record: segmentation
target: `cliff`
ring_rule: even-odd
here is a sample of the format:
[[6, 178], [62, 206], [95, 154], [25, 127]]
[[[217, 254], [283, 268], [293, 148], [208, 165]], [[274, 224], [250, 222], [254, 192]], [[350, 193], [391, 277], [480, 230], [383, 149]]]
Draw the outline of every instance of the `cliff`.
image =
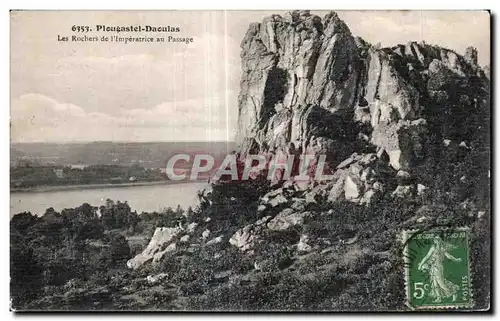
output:
[[241, 44], [242, 74], [238, 105], [239, 111], [239, 129], [238, 138], [242, 154], [284, 151], [292, 143], [306, 153], [326, 153], [333, 167], [353, 153], [368, 149], [380, 156], [386, 153], [391, 168], [408, 170], [426, 157], [433, 157], [430, 145], [440, 145], [444, 139], [484, 144], [489, 130], [489, 81], [477, 63], [477, 50], [469, 47], [464, 57], [451, 50], [428, 44], [413, 42], [388, 48], [377, 48], [352, 34], [346, 24], [333, 11], [322, 18], [305, 11], [293, 11], [282, 16], [272, 15], [261, 22], [251, 24]]

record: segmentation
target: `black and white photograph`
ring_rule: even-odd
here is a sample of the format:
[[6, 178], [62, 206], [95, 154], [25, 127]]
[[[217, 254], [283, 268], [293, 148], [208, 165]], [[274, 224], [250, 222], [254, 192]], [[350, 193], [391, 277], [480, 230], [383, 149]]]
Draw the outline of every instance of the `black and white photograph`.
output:
[[227, 312], [426, 312], [487, 311], [491, 309], [492, 265], [492, 185], [491, 12], [484, 10], [10, 10], [10, 226], [10, 312], [164, 311]]

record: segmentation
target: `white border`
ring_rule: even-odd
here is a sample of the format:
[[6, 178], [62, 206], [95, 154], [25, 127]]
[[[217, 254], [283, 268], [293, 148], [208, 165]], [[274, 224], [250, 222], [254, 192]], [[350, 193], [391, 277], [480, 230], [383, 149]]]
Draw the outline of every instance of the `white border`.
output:
[[[492, 9], [498, 16], [500, 0], [448, 1], [423, 0], [405, 2], [398, 0], [359, 1], [355, 0], [345, 1], [307, 1], [289, 0], [282, 2], [264, 0], [242, 1], [223, 1], [215, 0], [203, 2], [190, 0], [174, 1], [162, 1], [144, 0], [138, 1], [124, 0], [107, 3], [101, 0], [73, 1], [62, 1], [50, 0], [40, 1], [4, 0], [2, 4], [0, 31], [4, 44], [1, 51], [1, 65], [2, 85], [0, 91], [3, 104], [2, 112], [1, 145], [1, 183], [1, 204], [4, 210], [5, 222], [2, 226], [2, 240], [5, 245], [1, 247], [2, 251], [1, 256], [3, 258], [1, 276], [1, 304], [0, 308], [2, 320], [15, 318], [13, 314], [9, 312], [9, 250], [8, 246], [9, 242], [8, 220], [10, 211], [9, 206], [9, 174], [7, 170], [9, 163], [9, 129], [8, 125], [9, 113], [9, 18], [8, 9], [150, 9], [243, 9], [263, 10], [286, 9], [334, 9], [338, 10], [355, 9], [436, 9], [440, 10], [451, 9]], [[196, 316], [182, 315], [149, 315], [148, 317], [154, 319], [162, 319], [166, 318], [189, 320]], [[329, 321], [332, 317], [338, 319], [348, 318], [364, 319], [363, 315], [348, 316], [342, 315], [324, 315], [319, 317]], [[260, 314], [260, 315], [230, 315], [227, 317], [240, 319], [255, 318], [265, 318], [269, 316]], [[307, 318], [309, 315], [273, 315], [272, 318], [285, 318], [290, 319]], [[37, 317], [69, 319], [74, 316], [62, 315], [46, 315]], [[410, 316], [384, 315], [371, 315], [371, 317], [384, 319], [388, 317], [409, 318]], [[495, 39], [493, 51], [498, 57], [497, 44], [497, 32], [493, 32]], [[495, 150], [500, 146], [500, 139], [495, 134]], [[497, 188], [492, 199], [500, 199], [500, 190]], [[218, 320], [221, 315], [210, 315], [205, 317]], [[92, 317], [109, 318], [117, 315], [104, 316], [100, 315]], [[133, 318], [138, 316], [121, 315], [117, 317]], [[445, 315], [444, 319], [457, 317], [454, 315]], [[499, 117], [500, 112], [496, 111], [495, 124]], [[498, 92], [498, 79], [496, 85], [492, 90]], [[498, 170], [493, 173], [498, 180]], [[80, 318], [89, 318], [93, 315], [87, 315]], [[492, 74], [497, 72], [492, 69]], [[500, 220], [496, 219], [497, 225]]]

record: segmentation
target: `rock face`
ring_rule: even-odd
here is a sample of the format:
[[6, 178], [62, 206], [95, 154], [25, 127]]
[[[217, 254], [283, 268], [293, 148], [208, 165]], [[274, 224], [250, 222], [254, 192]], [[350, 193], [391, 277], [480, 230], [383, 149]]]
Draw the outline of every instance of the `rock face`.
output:
[[[321, 18], [306, 11], [293, 11], [283, 16], [273, 15], [258, 23], [251, 24], [241, 44], [242, 74], [239, 102], [239, 125], [238, 140], [243, 155], [256, 152], [291, 153], [325, 154], [331, 168], [335, 168], [351, 154], [362, 149], [371, 149], [381, 158], [386, 157], [388, 165], [395, 170], [407, 170], [429, 156], [429, 131], [434, 135], [432, 139], [447, 138], [457, 141], [468, 140], [477, 135], [478, 124], [487, 123], [489, 108], [488, 81], [483, 70], [477, 64], [477, 50], [468, 47], [465, 57], [447, 49], [422, 43], [413, 42], [388, 48], [376, 48], [353, 34], [334, 11]], [[351, 199], [360, 199], [359, 184], [351, 176], [343, 178], [348, 186], [346, 196]], [[465, 115], [474, 115], [467, 120]]]
[[127, 263], [127, 267], [132, 269], [136, 269], [140, 267], [144, 264], [152, 261], [155, 262], [159, 262], [167, 252], [174, 251], [176, 248], [176, 244], [172, 242], [173, 238], [180, 234], [183, 231], [179, 228], [171, 228], [166, 227], [162, 228], [157, 228], [154, 233], [148, 245], [144, 250], [144, 251], [128, 261]]

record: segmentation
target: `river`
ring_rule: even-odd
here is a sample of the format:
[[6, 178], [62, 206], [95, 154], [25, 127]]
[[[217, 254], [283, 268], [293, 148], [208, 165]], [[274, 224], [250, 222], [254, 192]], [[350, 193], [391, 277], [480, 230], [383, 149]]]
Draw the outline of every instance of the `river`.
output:
[[28, 211], [34, 214], [43, 215], [48, 207], [53, 207], [56, 211], [60, 211], [65, 208], [72, 208], [80, 206], [84, 203], [88, 203], [93, 206], [97, 206], [104, 205], [106, 199], [119, 200], [123, 202], [127, 201], [131, 208], [139, 213], [146, 212], [160, 211], [167, 207], [171, 207], [175, 209], [178, 205], [185, 209], [189, 206], [194, 206], [198, 204], [197, 195], [197, 191], [206, 186], [206, 183], [182, 183], [180, 184], [158, 185], [142, 186], [120, 187], [113, 187], [72, 190], [64, 190], [33, 192], [15, 192], [10, 194], [10, 213], [11, 217], [16, 214], [24, 211]]

